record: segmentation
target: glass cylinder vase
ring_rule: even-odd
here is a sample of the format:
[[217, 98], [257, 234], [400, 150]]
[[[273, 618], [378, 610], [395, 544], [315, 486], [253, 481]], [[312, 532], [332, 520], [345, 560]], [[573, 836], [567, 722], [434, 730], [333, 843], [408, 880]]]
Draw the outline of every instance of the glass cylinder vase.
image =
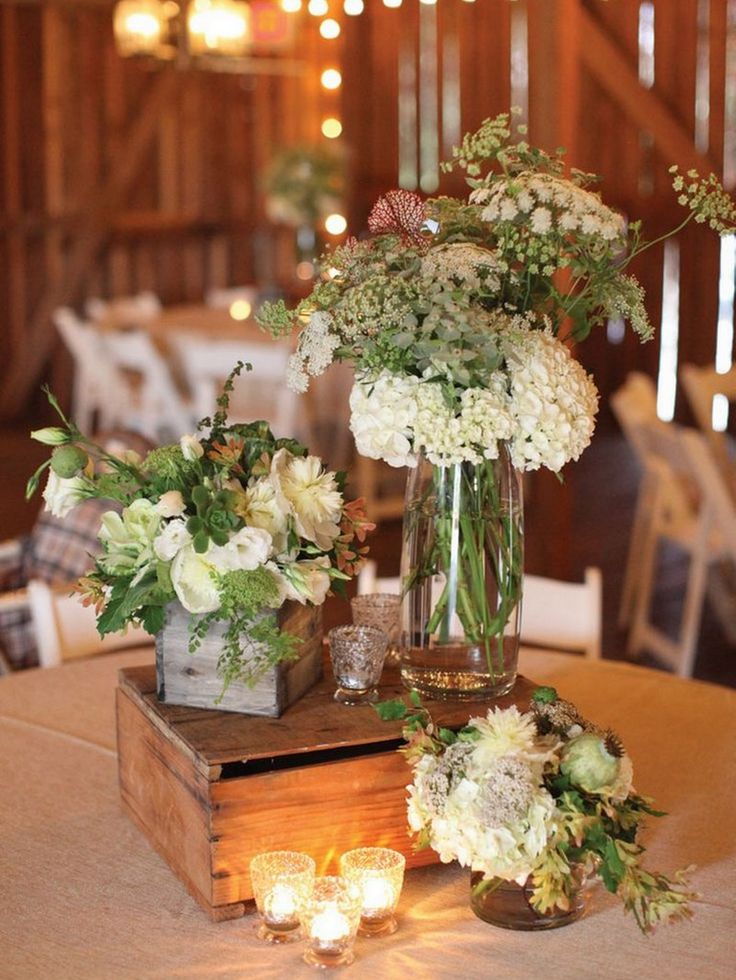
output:
[[471, 876], [471, 907], [476, 916], [488, 923], [503, 928], [524, 931], [534, 931], [558, 928], [572, 923], [582, 916], [585, 910], [584, 895], [584, 876], [581, 868], [577, 866], [574, 870], [574, 883], [569, 898], [569, 909], [554, 908], [544, 913], [537, 911], [531, 903], [532, 887], [529, 878], [523, 887], [512, 881], [506, 881], [496, 878], [486, 880], [481, 872], [474, 872]]
[[514, 686], [517, 668], [523, 568], [523, 508], [521, 483], [505, 444], [500, 444], [498, 458], [477, 464], [463, 463], [436, 467], [422, 456], [409, 474], [405, 503], [401, 576], [403, 585], [401, 671], [403, 683], [426, 697], [444, 700], [480, 700], [502, 695]]

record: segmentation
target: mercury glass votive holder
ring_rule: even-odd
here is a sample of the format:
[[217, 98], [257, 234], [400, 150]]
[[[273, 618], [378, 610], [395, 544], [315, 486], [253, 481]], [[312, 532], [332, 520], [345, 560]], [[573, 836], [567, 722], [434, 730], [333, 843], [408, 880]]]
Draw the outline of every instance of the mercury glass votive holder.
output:
[[335, 700], [347, 705], [356, 705], [376, 701], [378, 696], [377, 687], [381, 674], [388, 646], [388, 636], [383, 630], [370, 626], [345, 625], [333, 628], [328, 634], [330, 653], [334, 676], [338, 686], [334, 696]]
[[292, 851], [273, 851], [257, 855], [250, 861], [250, 874], [254, 897], [261, 920], [257, 933], [260, 938], [269, 943], [289, 943], [301, 938], [301, 911], [310, 896], [314, 885], [316, 868], [315, 862], [309, 855]]
[[390, 664], [396, 664], [399, 660], [399, 648], [401, 595], [393, 593], [371, 593], [357, 596], [351, 599], [351, 609], [353, 624], [360, 626], [372, 626], [380, 629], [388, 635], [388, 647], [385, 663]]
[[301, 918], [303, 930], [307, 946], [303, 958], [307, 963], [320, 968], [332, 968], [351, 964], [354, 959], [354, 943], [361, 917], [361, 899], [359, 889], [341, 877], [329, 876], [316, 879], [311, 896], [303, 908]]
[[406, 861], [404, 856], [395, 850], [379, 847], [363, 847], [347, 852], [340, 857], [340, 872], [343, 877], [357, 886], [361, 896], [361, 915], [359, 934], [370, 937], [393, 933], [397, 927], [395, 912], [402, 889]]

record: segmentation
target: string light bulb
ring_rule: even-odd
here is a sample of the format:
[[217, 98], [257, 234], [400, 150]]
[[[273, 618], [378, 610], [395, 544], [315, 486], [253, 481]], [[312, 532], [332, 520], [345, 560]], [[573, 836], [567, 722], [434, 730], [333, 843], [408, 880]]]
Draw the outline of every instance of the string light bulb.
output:
[[328, 0], [309, 0], [307, 11], [313, 16], [318, 17], [322, 17], [327, 14], [329, 9]]
[[324, 119], [321, 125], [321, 131], [324, 136], [329, 139], [334, 139], [340, 136], [343, 128], [340, 120], [334, 117], [329, 117]]
[[342, 83], [342, 74], [336, 69], [330, 68], [324, 70], [321, 75], [321, 84], [325, 89], [332, 90], [339, 88]]
[[364, 4], [363, 0], [344, 0], [343, 7], [344, 13], [349, 16], [357, 16], [363, 13], [364, 9]]
[[325, 229], [329, 234], [337, 236], [343, 234], [347, 228], [347, 220], [342, 214], [334, 213], [327, 216], [325, 220]]
[[296, 13], [302, 8], [302, 0], [280, 0], [280, 5], [282, 10], [287, 13]]
[[334, 39], [338, 37], [341, 31], [339, 23], [334, 18], [327, 18], [320, 23], [319, 31], [321, 36], [326, 39]]
[[388, 8], [399, 8], [402, 4], [402, 0], [383, 0], [383, 4]]

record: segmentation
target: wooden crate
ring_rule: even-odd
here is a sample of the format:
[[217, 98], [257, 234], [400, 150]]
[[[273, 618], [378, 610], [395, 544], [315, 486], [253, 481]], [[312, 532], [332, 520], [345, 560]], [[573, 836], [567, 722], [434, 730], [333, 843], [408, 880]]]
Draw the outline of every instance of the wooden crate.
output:
[[196, 653], [189, 654], [189, 629], [192, 616], [176, 601], [166, 606], [166, 625], [156, 638], [156, 665], [158, 698], [168, 704], [279, 717], [288, 706], [300, 698], [322, 675], [322, 608], [302, 605], [289, 600], [279, 610], [268, 614], [278, 621], [279, 628], [301, 638], [298, 659], [273, 666], [263, 673], [253, 686], [241, 681], [232, 681], [223, 695], [223, 682], [217, 671], [217, 663], [221, 653], [226, 624], [220, 621], [211, 624]]
[[[154, 667], [123, 668], [117, 692], [117, 721], [120, 789], [124, 808], [214, 921], [240, 917], [253, 894], [247, 868], [252, 856], [271, 849], [295, 849], [313, 855], [320, 874], [335, 873], [340, 854], [359, 845], [387, 846], [406, 854], [408, 868], [438, 861], [431, 849], [414, 853], [406, 824], [406, 788], [411, 772], [396, 748], [401, 744], [400, 722], [382, 722], [370, 706], [346, 707], [333, 701], [334, 680], [324, 678], [278, 720], [166, 705], [158, 702]], [[485, 704], [428, 703], [436, 720], [447, 726], [463, 727], [471, 714], [485, 713]], [[516, 703], [525, 708], [534, 685], [520, 677], [512, 694], [491, 703], [501, 706]], [[405, 694], [397, 674], [388, 674], [381, 690], [385, 699]]]

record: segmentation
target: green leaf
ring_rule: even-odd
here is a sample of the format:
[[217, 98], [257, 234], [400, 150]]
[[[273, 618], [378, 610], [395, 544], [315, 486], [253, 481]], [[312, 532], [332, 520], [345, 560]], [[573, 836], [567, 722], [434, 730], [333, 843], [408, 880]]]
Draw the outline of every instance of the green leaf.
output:
[[404, 701], [400, 699], [395, 699], [377, 703], [373, 706], [379, 717], [384, 721], [388, 721], [401, 720], [405, 719], [408, 713], [408, 709]]
[[437, 732], [437, 736], [441, 742], [449, 746], [455, 743], [458, 739], [457, 735], [450, 729], [442, 727], [440, 727]]
[[192, 542], [196, 553], [202, 554], [206, 552], [209, 544], [209, 537], [206, 532], [206, 531], [202, 530], [195, 534]]
[[205, 486], [199, 485], [192, 489], [192, 499], [198, 511], [202, 508], [206, 507], [209, 501], [209, 493]]
[[140, 617], [142, 626], [150, 635], [155, 635], [162, 630], [165, 624], [165, 610], [163, 606], [157, 605], [143, 607]]
[[119, 578], [112, 586], [111, 594], [105, 609], [98, 619], [97, 626], [100, 635], [119, 631], [132, 619], [134, 614], [145, 604], [152, 591], [158, 585], [155, 573], [146, 576], [135, 585], [131, 585], [132, 577]]
[[422, 707], [421, 695], [419, 693], [416, 689], [412, 689], [409, 694], [409, 698], [411, 702], [415, 707], [420, 708]]

